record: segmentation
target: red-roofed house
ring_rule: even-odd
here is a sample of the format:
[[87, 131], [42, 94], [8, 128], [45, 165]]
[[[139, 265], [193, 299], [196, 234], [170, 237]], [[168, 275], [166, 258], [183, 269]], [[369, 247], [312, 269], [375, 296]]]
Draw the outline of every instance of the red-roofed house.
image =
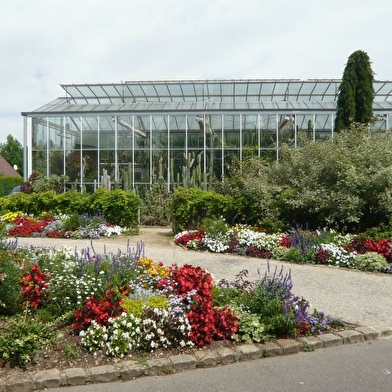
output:
[[21, 177], [21, 175], [4, 159], [0, 154], [0, 176], [17, 177]]

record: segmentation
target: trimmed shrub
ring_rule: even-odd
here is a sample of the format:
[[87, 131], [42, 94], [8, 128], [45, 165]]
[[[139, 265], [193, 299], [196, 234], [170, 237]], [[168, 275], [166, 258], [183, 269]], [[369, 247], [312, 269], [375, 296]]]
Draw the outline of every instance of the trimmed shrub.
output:
[[362, 271], [377, 272], [383, 272], [387, 270], [388, 266], [386, 259], [381, 255], [375, 252], [367, 252], [367, 253], [356, 255], [353, 260], [354, 267]]
[[201, 225], [206, 217], [223, 216], [229, 224], [233, 223], [234, 213], [234, 202], [232, 197], [224, 195], [211, 191], [206, 191], [194, 188], [177, 188], [174, 192], [170, 209], [170, 215], [172, 224], [173, 232], [189, 229], [196, 228]]

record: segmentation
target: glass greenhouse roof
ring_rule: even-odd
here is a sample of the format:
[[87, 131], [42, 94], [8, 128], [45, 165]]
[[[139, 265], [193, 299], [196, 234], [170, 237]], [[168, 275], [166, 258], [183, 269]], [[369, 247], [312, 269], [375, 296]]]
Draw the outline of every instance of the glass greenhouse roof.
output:
[[313, 80], [309, 81], [291, 80], [201, 80], [197, 81], [133, 81], [116, 84], [62, 85], [70, 102], [76, 104], [83, 102], [87, 103], [96, 102], [124, 103], [145, 102], [228, 102], [281, 101], [297, 101], [334, 100], [341, 80]]
[[[73, 84], [61, 85], [65, 92], [65, 96], [57, 99], [29, 113], [21, 113], [24, 115], [105, 113], [136, 112], [140, 113], [147, 112], [230, 111], [264, 111], [273, 112], [288, 111], [292, 112], [299, 111], [327, 111], [332, 112], [336, 110], [337, 93], [341, 80], [337, 79], [314, 79], [302, 81], [297, 79], [271, 79], [243, 80], [234, 80], [158, 81], [128, 81], [116, 84]], [[392, 110], [392, 81], [374, 81], [374, 87], [375, 91], [374, 110], [378, 111], [387, 110]]]

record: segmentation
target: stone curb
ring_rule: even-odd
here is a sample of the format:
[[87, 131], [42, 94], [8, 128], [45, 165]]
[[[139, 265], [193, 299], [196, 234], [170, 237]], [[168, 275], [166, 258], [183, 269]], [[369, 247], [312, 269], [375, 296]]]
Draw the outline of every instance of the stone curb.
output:
[[48, 388], [53, 388], [119, 381], [126, 381], [145, 376], [158, 376], [200, 368], [204, 368], [224, 365], [232, 363], [282, 355], [296, 354], [302, 351], [312, 351], [316, 349], [363, 342], [368, 340], [392, 338], [392, 326], [380, 325], [372, 327], [361, 326], [351, 330], [345, 330], [334, 333], [328, 333], [317, 336], [302, 337], [297, 339], [279, 339], [261, 344], [239, 344], [234, 349], [227, 347], [215, 349], [200, 349], [193, 355], [182, 354], [167, 358], [147, 360], [145, 364], [135, 361], [128, 361], [115, 365], [96, 366], [88, 369], [80, 368], [72, 368], [61, 371], [57, 369], [44, 370], [33, 374], [27, 373], [22, 373], [0, 380], [0, 392], [26, 392], [44, 390]]

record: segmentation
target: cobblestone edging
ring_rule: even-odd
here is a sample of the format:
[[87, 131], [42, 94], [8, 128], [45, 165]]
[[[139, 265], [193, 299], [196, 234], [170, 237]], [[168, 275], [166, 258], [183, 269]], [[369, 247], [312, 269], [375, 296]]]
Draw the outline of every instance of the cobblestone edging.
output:
[[301, 351], [331, 347], [344, 344], [356, 343], [381, 338], [392, 338], [392, 326], [381, 326], [368, 327], [364, 326], [335, 333], [328, 333], [318, 336], [303, 337], [296, 339], [280, 339], [262, 344], [247, 344], [237, 345], [235, 349], [224, 347], [215, 350], [207, 349], [201, 349], [193, 355], [178, 355], [167, 358], [147, 360], [145, 364], [132, 360], [113, 365], [96, 366], [88, 369], [80, 368], [71, 368], [61, 371], [57, 369], [52, 369], [38, 372], [33, 374], [27, 373], [12, 375], [5, 379], [0, 379], [0, 392], [27, 392], [51, 388], [120, 381], [125, 381], [145, 376], [154, 376], [174, 373], [199, 368], [211, 367], [229, 364], [231, 363], [281, 355], [295, 354]]

